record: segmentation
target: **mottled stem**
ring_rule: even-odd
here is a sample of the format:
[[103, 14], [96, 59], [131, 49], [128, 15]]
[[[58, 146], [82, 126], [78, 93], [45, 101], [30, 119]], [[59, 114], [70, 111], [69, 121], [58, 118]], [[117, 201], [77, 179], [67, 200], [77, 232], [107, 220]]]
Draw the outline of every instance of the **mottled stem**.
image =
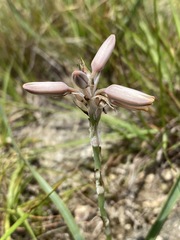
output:
[[98, 131], [98, 125], [100, 117], [101, 114], [93, 114], [89, 119], [90, 125], [90, 129], [91, 145], [93, 150], [93, 154], [95, 170], [95, 178], [96, 190], [98, 198], [98, 205], [100, 213], [100, 215], [103, 221], [104, 229], [106, 237], [106, 240], [111, 240], [111, 233], [109, 220], [108, 215], [105, 208], [105, 192], [103, 184], [102, 176], [101, 171], [101, 152], [100, 141]]

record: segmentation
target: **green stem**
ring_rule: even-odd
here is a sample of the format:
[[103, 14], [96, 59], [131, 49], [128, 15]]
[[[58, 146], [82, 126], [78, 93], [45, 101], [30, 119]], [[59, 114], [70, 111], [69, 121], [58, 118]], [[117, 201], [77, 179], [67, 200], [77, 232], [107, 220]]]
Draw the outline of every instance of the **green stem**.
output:
[[111, 240], [111, 234], [109, 218], [104, 205], [105, 205], [105, 192], [103, 184], [102, 176], [101, 171], [101, 150], [99, 136], [98, 132], [98, 128], [99, 118], [94, 118], [94, 115], [92, 118], [91, 116], [89, 120], [90, 122], [90, 131], [91, 143], [93, 151], [94, 162], [95, 170], [95, 175], [96, 191], [98, 198], [98, 205], [101, 217], [103, 222], [105, 234], [106, 236], [106, 240]]

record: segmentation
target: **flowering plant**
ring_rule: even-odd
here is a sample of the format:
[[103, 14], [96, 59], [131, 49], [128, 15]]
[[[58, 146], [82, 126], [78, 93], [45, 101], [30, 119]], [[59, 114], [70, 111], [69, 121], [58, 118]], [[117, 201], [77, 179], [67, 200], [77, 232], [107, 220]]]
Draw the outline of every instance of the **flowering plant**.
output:
[[72, 78], [74, 82], [78, 89], [70, 87], [63, 82], [35, 82], [25, 83], [23, 86], [24, 89], [29, 92], [35, 94], [47, 95], [52, 96], [64, 96], [70, 93], [74, 98], [76, 104], [79, 107], [91, 117], [92, 112], [98, 115], [103, 111], [106, 112], [106, 105], [112, 108], [120, 106], [126, 108], [138, 110], [143, 110], [148, 111], [149, 107], [153, 102], [155, 98], [154, 97], [133, 89], [118, 85], [114, 84], [107, 87], [103, 89], [97, 90], [97, 86], [99, 81], [100, 74], [111, 54], [114, 48], [115, 44], [115, 35], [111, 34], [105, 41], [101, 46], [95, 56], [91, 63], [92, 72], [90, 73], [85, 66], [83, 62], [80, 65], [80, 70], [77, 70], [72, 73]]
[[102, 112], [106, 112], [108, 107], [113, 109], [116, 107], [122, 107], [134, 110], [141, 110], [148, 111], [155, 99], [154, 97], [136, 90], [122, 86], [114, 84], [102, 89], [97, 88], [101, 72], [111, 55], [115, 45], [115, 35], [111, 34], [104, 42], [99, 49], [91, 63], [91, 72], [87, 69], [83, 61], [80, 63], [80, 69], [73, 72], [72, 74], [72, 78], [76, 88], [71, 87], [63, 82], [32, 82], [24, 84], [23, 87], [28, 92], [35, 94], [53, 96], [64, 96], [70, 94], [73, 98], [75, 103], [82, 111], [88, 115], [90, 126], [91, 143], [93, 151], [95, 171], [96, 190], [98, 197], [98, 203], [100, 214], [104, 224], [106, 239], [111, 239], [111, 233], [108, 215], [104, 206], [105, 201], [104, 192], [104, 188], [101, 173], [101, 159], [100, 150], [101, 152], [98, 130], [98, 125]]

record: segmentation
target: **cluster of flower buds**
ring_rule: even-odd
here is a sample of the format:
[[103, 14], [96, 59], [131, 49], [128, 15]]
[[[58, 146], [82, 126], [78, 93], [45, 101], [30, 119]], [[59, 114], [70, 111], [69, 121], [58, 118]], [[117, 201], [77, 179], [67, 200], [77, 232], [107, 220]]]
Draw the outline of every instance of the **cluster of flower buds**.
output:
[[70, 87], [63, 82], [32, 82], [24, 84], [23, 87], [26, 91], [35, 94], [54, 96], [64, 96], [70, 94], [74, 97], [74, 101], [77, 106], [84, 112], [90, 116], [93, 114], [101, 115], [102, 111], [106, 112], [106, 107], [122, 107], [134, 110], [142, 110], [147, 111], [154, 101], [155, 97], [151, 96], [139, 91], [119, 85], [113, 84], [103, 89], [97, 89], [97, 87], [100, 75], [101, 72], [111, 55], [115, 45], [115, 35], [112, 34], [106, 39], [99, 49], [91, 63], [92, 73], [87, 68], [82, 60], [79, 69], [72, 73], [72, 78], [75, 86], [75, 88]]

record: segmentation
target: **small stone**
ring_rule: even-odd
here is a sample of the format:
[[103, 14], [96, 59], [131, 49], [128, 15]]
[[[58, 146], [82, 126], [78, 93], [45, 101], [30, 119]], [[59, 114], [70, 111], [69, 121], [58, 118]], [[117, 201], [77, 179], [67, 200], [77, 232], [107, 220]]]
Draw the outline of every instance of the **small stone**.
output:
[[88, 219], [90, 214], [91, 208], [90, 206], [86, 205], [78, 205], [75, 210], [75, 218], [77, 222], [84, 221]]
[[166, 169], [162, 170], [161, 176], [162, 174], [162, 176], [165, 181], [169, 181], [172, 180], [173, 176], [171, 170], [169, 169]]
[[8, 136], [6, 139], [6, 143], [8, 144], [12, 144], [12, 138]]
[[164, 193], [168, 193], [169, 191], [169, 184], [165, 183], [163, 183], [161, 184], [161, 188], [163, 192]]
[[148, 174], [145, 181], [147, 182], [145, 183], [152, 183], [155, 177], [156, 176], [152, 173], [151, 173], [149, 174]]
[[153, 209], [153, 211], [154, 215], [158, 215], [161, 209], [161, 207], [157, 207]]
[[162, 158], [163, 154], [163, 149], [161, 149], [157, 152], [156, 161], [159, 162], [160, 162]]
[[126, 230], [130, 230], [131, 228], [131, 224], [127, 223], [127, 225], [126, 223], [124, 227], [125, 229]]
[[159, 236], [157, 236], [156, 240], [163, 240], [163, 237]]

